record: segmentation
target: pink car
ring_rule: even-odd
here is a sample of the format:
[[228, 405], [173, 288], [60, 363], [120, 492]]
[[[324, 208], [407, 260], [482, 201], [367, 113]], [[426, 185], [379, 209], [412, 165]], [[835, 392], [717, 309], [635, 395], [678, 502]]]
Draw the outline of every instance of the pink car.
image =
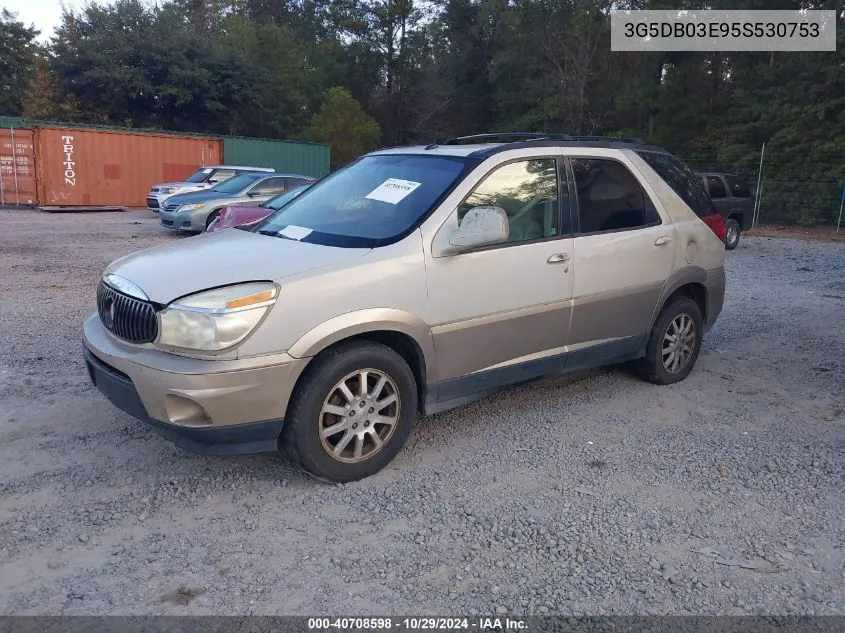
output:
[[214, 232], [230, 228], [251, 226], [263, 220], [271, 214], [284, 206], [309, 188], [316, 181], [312, 180], [289, 190], [269, 200], [260, 206], [238, 206], [224, 207], [213, 221], [207, 226], [206, 232]]

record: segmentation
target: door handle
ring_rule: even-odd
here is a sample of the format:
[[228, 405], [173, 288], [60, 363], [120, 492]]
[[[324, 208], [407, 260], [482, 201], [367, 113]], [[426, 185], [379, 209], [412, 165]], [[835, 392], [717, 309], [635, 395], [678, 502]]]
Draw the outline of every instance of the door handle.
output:
[[655, 246], [663, 246], [670, 243], [671, 242], [671, 238], [667, 236], [664, 236], [659, 238], [654, 242]]
[[554, 263], [564, 263], [569, 261], [570, 257], [569, 253], [561, 253], [557, 254], [553, 254], [547, 259], [547, 263], [553, 264]]

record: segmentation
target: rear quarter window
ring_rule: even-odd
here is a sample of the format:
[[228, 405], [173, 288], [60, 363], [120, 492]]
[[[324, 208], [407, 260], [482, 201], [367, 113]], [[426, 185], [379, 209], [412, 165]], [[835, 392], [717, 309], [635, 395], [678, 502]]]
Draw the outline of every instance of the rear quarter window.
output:
[[636, 152], [675, 192], [697, 215], [702, 216], [717, 213], [709, 196], [702, 187], [700, 178], [695, 175], [681, 160], [671, 154], [641, 150]]

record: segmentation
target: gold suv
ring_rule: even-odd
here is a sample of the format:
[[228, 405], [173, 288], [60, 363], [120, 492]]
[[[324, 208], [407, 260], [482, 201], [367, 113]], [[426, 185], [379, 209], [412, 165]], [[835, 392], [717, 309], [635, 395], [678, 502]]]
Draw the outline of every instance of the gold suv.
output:
[[724, 295], [724, 223], [692, 172], [672, 154], [635, 140], [543, 134], [508, 134], [458, 138], [427, 146], [393, 148], [370, 153], [332, 174], [254, 227], [202, 235], [126, 256], [107, 267], [97, 292], [97, 310], [84, 323], [85, 356], [91, 380], [117, 407], [150, 424], [185, 449], [218, 454], [271, 451], [284, 444], [309, 472], [323, 480], [348, 481], [371, 475], [389, 463], [409, 437], [416, 416], [462, 405], [506, 386], [565, 371], [635, 360], [644, 378], [659, 385], [682, 381], [694, 367], [704, 333], [721, 312]]

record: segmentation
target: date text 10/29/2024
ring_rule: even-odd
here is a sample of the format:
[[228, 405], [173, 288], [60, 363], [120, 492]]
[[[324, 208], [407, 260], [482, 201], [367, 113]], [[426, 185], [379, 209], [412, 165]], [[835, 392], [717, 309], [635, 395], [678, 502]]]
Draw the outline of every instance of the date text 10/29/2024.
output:
[[388, 630], [407, 631], [447, 631], [451, 630], [462, 631], [466, 630], [483, 631], [527, 631], [527, 623], [523, 620], [517, 618], [497, 617], [476, 617], [472, 618], [452, 617], [405, 617], [401, 618], [379, 617], [340, 617], [334, 618], [308, 618], [308, 631], [384, 631]]

